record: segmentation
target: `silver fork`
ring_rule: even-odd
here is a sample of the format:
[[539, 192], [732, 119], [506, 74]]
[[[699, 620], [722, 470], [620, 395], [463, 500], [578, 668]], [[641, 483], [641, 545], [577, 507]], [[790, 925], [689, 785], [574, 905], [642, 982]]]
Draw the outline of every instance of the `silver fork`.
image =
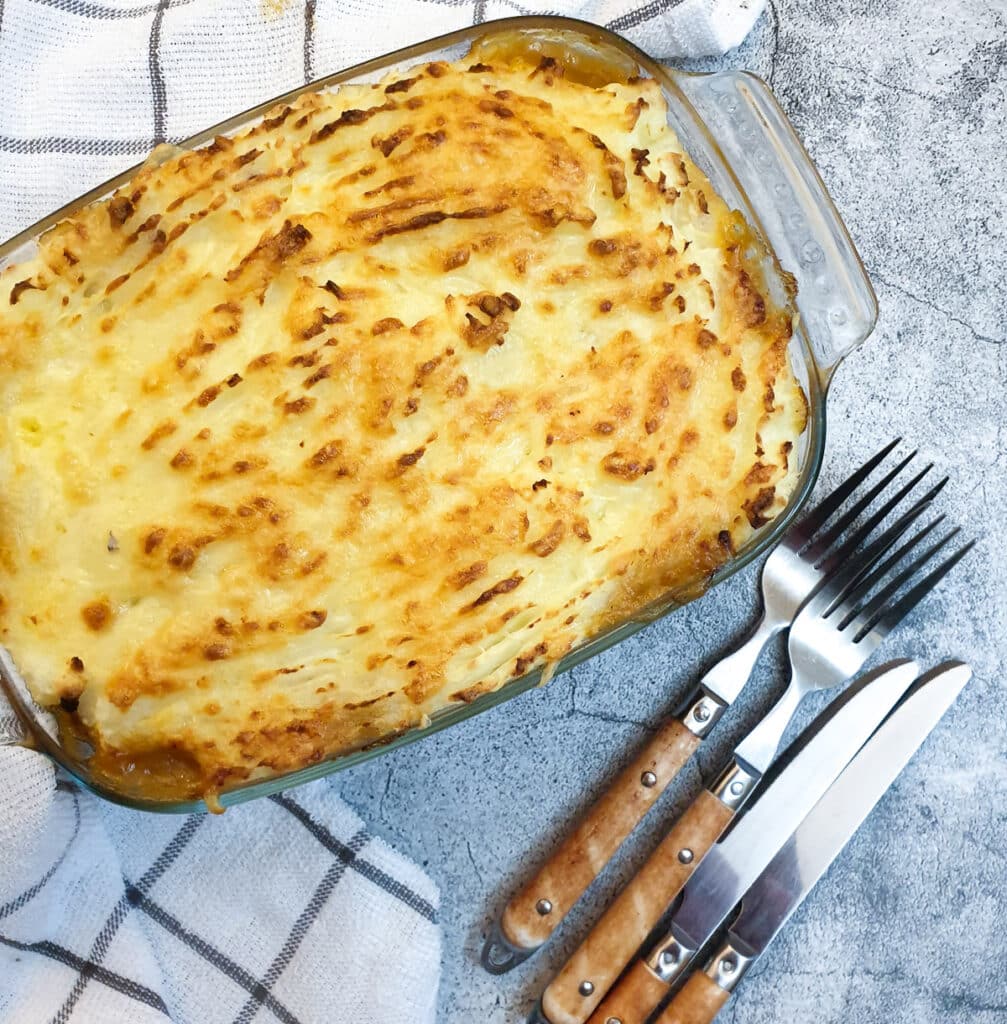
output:
[[[783, 736], [803, 698], [812, 691], [837, 687], [856, 673], [895, 627], [973, 547], [971, 541], [926, 571], [961, 531], [954, 529], [928, 547], [925, 543], [945, 520], [942, 515], [904, 540], [930, 507], [941, 482], [867, 544], [852, 551], [844, 541], [827, 557], [832, 569], [794, 619], [787, 643], [792, 676], [784, 694], [737, 748], [725, 772], [691, 804], [637, 874], [621, 892], [547, 988], [534, 1020], [566, 1024], [586, 1021], [708, 851], [748, 799], [774, 759]], [[662, 938], [645, 961], [649, 972], [634, 966], [611, 993], [593, 1019], [641, 1024], [658, 1002], [647, 993], [663, 995], [684, 969], [681, 944], [671, 932]], [[808, 810], [818, 796], [809, 789], [794, 798], [808, 800]], [[880, 523], [877, 512], [871, 518], [872, 528]]]
[[790, 684], [769, 713], [736, 750], [736, 759], [754, 766], [768, 765], [778, 748], [782, 736], [804, 696], [813, 691], [836, 686], [853, 676], [892, 630], [974, 546], [975, 541], [968, 542], [902, 594], [903, 588], [961, 532], [957, 527], [909, 561], [909, 557], [946, 519], [942, 514], [890, 553], [930, 506], [935, 487], [860, 552], [827, 559], [837, 565], [802, 608], [789, 629], [788, 654], [791, 673]]
[[[766, 641], [790, 624], [800, 607], [857, 548], [863, 545], [885, 518], [929, 473], [933, 466], [927, 466], [898, 488], [893, 483], [916, 455], [909, 454], [868, 490], [861, 487], [899, 442], [894, 441], [866, 462], [795, 526], [791, 527], [763, 566], [761, 587], [764, 599], [763, 619], [745, 644], [707, 672], [684, 705], [685, 711], [664, 721], [642, 749], [507, 906], [482, 949], [482, 964], [493, 974], [505, 973], [544, 943], [676, 775], [743, 688]], [[947, 481], [945, 477], [920, 500], [924, 504], [933, 500]], [[840, 509], [852, 498], [851, 507], [840, 514]], [[853, 528], [861, 515], [869, 517]]]
[[[710, 669], [700, 681], [703, 688], [726, 706], [734, 701], [747, 681], [762, 650], [771, 638], [790, 626], [804, 602], [809, 599], [843, 560], [849, 557], [903, 499], [933, 469], [933, 464], [927, 465], [880, 506], [854, 533], [840, 542], [847, 530], [874, 502], [916, 456], [915, 450], [904, 458], [839, 517], [834, 518], [837, 511], [901, 441], [898, 437], [867, 461], [816, 506], [814, 510], [789, 529], [764, 563], [760, 580], [763, 608], [761, 617], [749, 639]], [[945, 476], [923, 499], [932, 501], [948, 482]]]

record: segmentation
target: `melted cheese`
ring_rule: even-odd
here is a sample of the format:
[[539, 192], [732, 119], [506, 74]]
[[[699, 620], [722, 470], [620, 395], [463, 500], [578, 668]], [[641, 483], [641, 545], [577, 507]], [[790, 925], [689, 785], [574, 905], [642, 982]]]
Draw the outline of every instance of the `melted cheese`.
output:
[[751, 232], [678, 147], [658, 85], [648, 80], [594, 88], [568, 81], [548, 59], [540, 67], [430, 64], [384, 82], [304, 95], [245, 133], [143, 170], [111, 199], [84, 209], [42, 237], [38, 258], [0, 274], [0, 634], [38, 702], [69, 707], [106, 766], [169, 752], [180, 770], [177, 795], [212, 792], [248, 778], [300, 767], [414, 727], [451, 701], [468, 701], [548, 662], [662, 596], [688, 593], [784, 506], [796, 476], [787, 456], [805, 424], [805, 401], [787, 360], [792, 314], [770, 300]]

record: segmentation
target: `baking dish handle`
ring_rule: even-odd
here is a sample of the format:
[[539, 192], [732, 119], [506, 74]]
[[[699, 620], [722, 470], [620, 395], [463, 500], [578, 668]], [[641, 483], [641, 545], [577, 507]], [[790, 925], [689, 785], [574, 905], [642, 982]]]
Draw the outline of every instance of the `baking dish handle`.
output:
[[674, 74], [674, 78], [712, 134], [752, 205], [760, 226], [782, 266], [796, 277], [798, 288], [797, 307], [813, 352], [824, 388], [839, 362], [868, 338], [877, 320], [877, 301], [861, 260], [817, 171], [766, 82], [750, 72], [727, 71], [714, 74]]

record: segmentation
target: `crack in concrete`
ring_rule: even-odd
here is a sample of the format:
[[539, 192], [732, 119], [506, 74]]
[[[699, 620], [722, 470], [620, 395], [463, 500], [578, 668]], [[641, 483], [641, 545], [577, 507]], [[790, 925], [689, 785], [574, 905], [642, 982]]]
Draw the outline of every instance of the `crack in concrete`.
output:
[[768, 4], [772, 17], [773, 48], [771, 53], [770, 62], [770, 69], [767, 78], [769, 84], [771, 88], [775, 88], [775, 80], [778, 64], [777, 65], [780, 48], [780, 19], [775, 0], [768, 0]]
[[988, 504], [988, 496], [986, 492], [986, 482], [985, 478], [981, 478], [978, 483], [971, 488], [965, 495], [965, 502], [970, 503], [978, 491], [982, 490], [983, 494], [983, 505], [985, 508]]
[[929, 300], [910, 291], [886, 279], [878, 273], [872, 272], [872, 278], [883, 285], [902, 294], [908, 298], [928, 308], [968, 331], [977, 341], [999, 348], [1004, 345], [1004, 340], [990, 337], [983, 334], [970, 324], [955, 315], [950, 311], [939, 306]]
[[589, 710], [578, 706], [577, 699], [578, 679], [571, 670], [570, 677], [570, 689], [571, 697], [569, 709], [567, 713], [567, 717], [581, 716], [599, 720], [612, 724], [631, 724], [643, 728], [650, 728], [650, 722], [616, 714]]
[[573, 714], [605, 722], [611, 724], [631, 724], [641, 728], [650, 728], [649, 722], [629, 717], [608, 713], [591, 711], [578, 708], [573, 708]]
[[387, 774], [383, 791], [379, 800], [378, 809], [378, 815], [380, 820], [385, 821], [384, 812], [384, 805], [390, 789], [392, 778], [395, 770], [389, 767]]
[[570, 698], [567, 713], [567, 717], [571, 717], [576, 713], [577, 707], [577, 691], [579, 679], [576, 673], [576, 668], [570, 670], [568, 674], [569, 682], [569, 692]]
[[937, 102], [937, 97], [922, 93], [907, 87], [894, 84], [878, 78], [860, 68], [835, 62], [830, 62], [829, 66], [838, 69], [847, 71], [861, 78], [869, 80], [884, 88], [914, 96], [929, 102]]
[[466, 839], [466, 847], [469, 861], [481, 886], [485, 887], [485, 881], [474, 857], [470, 842]]

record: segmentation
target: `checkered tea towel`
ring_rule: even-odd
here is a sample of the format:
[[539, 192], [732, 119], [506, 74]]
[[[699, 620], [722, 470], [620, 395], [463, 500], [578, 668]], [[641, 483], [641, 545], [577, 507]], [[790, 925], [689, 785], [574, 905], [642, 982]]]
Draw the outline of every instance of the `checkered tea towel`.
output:
[[[157, 817], [107, 805], [58, 776], [45, 756], [17, 747], [17, 723], [0, 697], [0, 1024], [107, 1024], [265, 1022], [300, 1024], [419, 1024], [434, 1021], [440, 952], [436, 888], [422, 872], [370, 834], [327, 782], [229, 810], [224, 816]], [[475, 22], [535, 11], [510, 0], [0, 0], [0, 240], [139, 160], [158, 142], [182, 140], [202, 128], [316, 77], [404, 45]], [[722, 53], [745, 38], [766, 0], [555, 0], [549, 11], [593, 20], [625, 34], [658, 58]]]
[[[230, 809], [223, 815], [147, 815], [106, 804], [56, 775], [45, 756], [17, 747], [0, 747], [0, 1020], [5, 1024], [249, 1024], [433, 1024], [440, 960], [437, 889], [421, 870], [369, 833], [327, 781]], [[16, 723], [0, 697], [0, 742], [17, 734]]]

